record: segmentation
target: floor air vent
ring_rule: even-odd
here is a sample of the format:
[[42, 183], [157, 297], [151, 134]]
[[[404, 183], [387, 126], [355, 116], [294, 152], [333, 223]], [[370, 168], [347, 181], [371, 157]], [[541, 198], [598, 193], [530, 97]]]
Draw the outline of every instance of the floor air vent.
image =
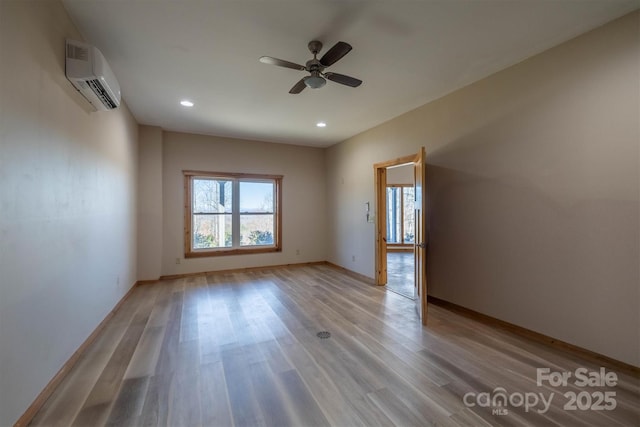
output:
[[318, 337], [322, 339], [326, 339], [330, 338], [331, 334], [330, 332], [326, 331], [321, 331], [316, 334], [317, 336]]

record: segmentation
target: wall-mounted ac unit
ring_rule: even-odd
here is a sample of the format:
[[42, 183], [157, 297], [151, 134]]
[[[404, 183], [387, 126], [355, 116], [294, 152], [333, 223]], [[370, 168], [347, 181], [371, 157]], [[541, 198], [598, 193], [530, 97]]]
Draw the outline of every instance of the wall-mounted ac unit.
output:
[[97, 110], [109, 110], [117, 108], [120, 104], [121, 96], [120, 87], [115, 76], [106, 61], [104, 57], [98, 49], [88, 44], [72, 40], [66, 40], [66, 77], [74, 86], [93, 106]]

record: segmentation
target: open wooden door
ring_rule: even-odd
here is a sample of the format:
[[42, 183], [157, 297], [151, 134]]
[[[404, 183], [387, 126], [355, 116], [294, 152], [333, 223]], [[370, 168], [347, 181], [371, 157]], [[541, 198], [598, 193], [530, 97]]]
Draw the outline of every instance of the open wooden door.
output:
[[386, 184], [387, 180], [386, 169], [390, 167], [410, 164], [414, 164], [415, 208], [415, 270], [414, 291], [416, 308], [419, 314], [421, 323], [426, 326], [427, 313], [426, 269], [427, 237], [425, 226], [426, 220], [426, 200], [424, 193], [426, 176], [425, 171], [426, 158], [425, 149], [421, 148], [419, 153], [379, 163], [374, 165], [376, 192], [375, 214], [376, 218], [376, 257], [375, 261], [376, 271], [375, 284], [384, 286], [387, 282], [386, 213], [387, 208], [386, 199]]
[[385, 166], [374, 165], [376, 184], [376, 206], [375, 210], [376, 220], [376, 285], [385, 285], [387, 282], [387, 249], [386, 226], [387, 217], [386, 214], [386, 185], [387, 181], [386, 177], [387, 173]]
[[426, 198], [424, 197], [425, 181], [425, 170], [426, 156], [424, 146], [418, 154], [414, 163], [415, 203], [415, 251], [414, 249], [415, 263], [414, 298], [416, 309], [423, 325], [426, 325], [427, 317], [426, 263], [427, 245], [427, 236], [425, 226]]

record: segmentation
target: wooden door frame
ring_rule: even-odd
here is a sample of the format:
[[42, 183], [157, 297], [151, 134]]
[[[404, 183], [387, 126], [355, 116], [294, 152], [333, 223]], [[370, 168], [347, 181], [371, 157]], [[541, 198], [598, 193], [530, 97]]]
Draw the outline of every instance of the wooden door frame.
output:
[[387, 184], [386, 173], [387, 168], [407, 164], [414, 164], [419, 160], [421, 153], [419, 153], [406, 156], [387, 161], [374, 164], [375, 200], [375, 210], [374, 214], [376, 219], [375, 254], [375, 284], [381, 286], [387, 284], [387, 274], [386, 221], [386, 188]]

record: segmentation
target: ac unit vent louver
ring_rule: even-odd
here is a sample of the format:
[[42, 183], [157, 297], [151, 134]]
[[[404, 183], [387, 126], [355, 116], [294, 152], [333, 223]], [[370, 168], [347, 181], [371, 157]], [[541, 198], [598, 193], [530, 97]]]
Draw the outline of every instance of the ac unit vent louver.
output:
[[96, 48], [87, 44], [71, 40], [67, 40], [66, 45], [66, 75], [69, 80], [74, 86], [93, 106], [97, 110], [109, 110], [117, 108], [120, 104], [121, 95], [120, 92], [120, 87], [115, 76], [100, 51]]
[[111, 109], [117, 108], [117, 106], [109, 97], [109, 96], [99, 80], [95, 79], [87, 82], [95, 94], [99, 97], [103, 104], [107, 105]]

